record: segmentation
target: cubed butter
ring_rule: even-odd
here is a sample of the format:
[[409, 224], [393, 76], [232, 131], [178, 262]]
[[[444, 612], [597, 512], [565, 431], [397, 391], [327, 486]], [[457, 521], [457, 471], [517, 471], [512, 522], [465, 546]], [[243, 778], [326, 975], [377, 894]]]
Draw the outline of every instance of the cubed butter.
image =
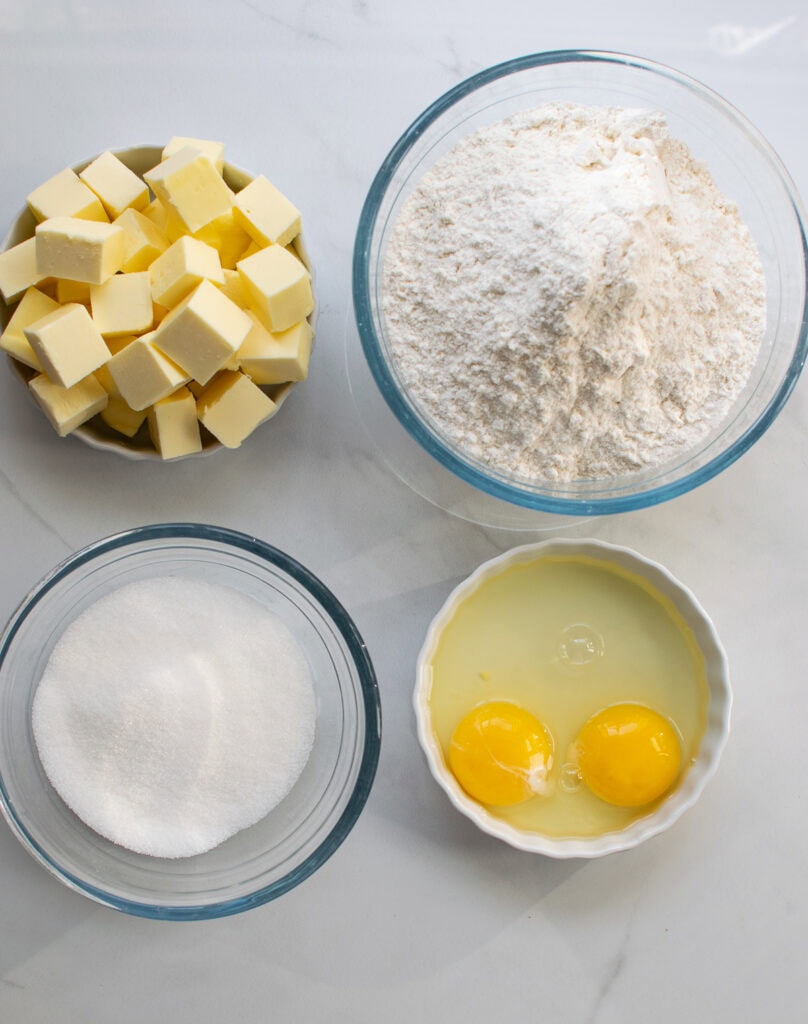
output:
[[223, 269], [224, 282], [218, 286], [223, 293], [232, 301], [241, 308], [246, 309], [248, 305], [248, 300], [241, 279], [241, 275], [235, 270]]
[[158, 348], [199, 383], [205, 384], [233, 357], [248, 334], [252, 323], [247, 314], [230, 300], [209, 281], [203, 281], [194, 292], [168, 314], [154, 333], [153, 342]]
[[[108, 363], [106, 363], [93, 372], [95, 376], [111, 397], [122, 398], [119, 390], [109, 370]], [[123, 336], [106, 339], [106, 344], [112, 356], [121, 351], [130, 343], [135, 340], [135, 336]]]
[[283, 246], [288, 245], [301, 230], [301, 216], [296, 207], [265, 176], [259, 175], [235, 196], [233, 203], [233, 211], [236, 219], [253, 239], [263, 246], [273, 243]]
[[193, 148], [203, 153], [209, 158], [220, 174], [223, 172], [224, 163], [225, 147], [223, 143], [214, 141], [187, 137], [173, 136], [162, 151], [162, 161], [166, 160], [185, 148]]
[[47, 276], [61, 277], [93, 284], [101, 284], [121, 268], [126, 254], [125, 234], [121, 226], [61, 216], [49, 219], [36, 227], [36, 265], [38, 273]]
[[0, 253], [0, 292], [6, 304], [11, 304], [21, 297], [28, 289], [45, 281], [48, 276], [37, 271], [36, 258], [36, 243], [34, 238], [30, 238]]
[[185, 373], [151, 343], [152, 333], [137, 338], [110, 359], [107, 365], [120, 394], [132, 409], [140, 412], [188, 382], [189, 378]]
[[91, 286], [85, 282], [75, 281], [65, 278], [58, 278], [55, 282], [55, 293], [56, 299], [60, 304], [64, 304], [72, 302], [77, 302], [89, 307], [90, 301], [90, 290]]
[[96, 194], [109, 218], [113, 220], [129, 208], [142, 211], [149, 203], [149, 192], [144, 182], [117, 157], [111, 151], [106, 151], [89, 164], [79, 175], [80, 180]]
[[149, 409], [148, 416], [149, 433], [155, 447], [163, 459], [177, 458], [201, 451], [202, 447], [195, 397], [187, 388], [183, 387], [156, 403]]
[[308, 321], [304, 320], [282, 332], [273, 334], [267, 331], [255, 315], [248, 313], [253, 320], [253, 326], [238, 352], [239, 367], [257, 384], [267, 385], [306, 380], [308, 373], [313, 331]]
[[227, 448], [237, 448], [247, 436], [253, 432], [258, 425], [273, 415], [277, 408], [274, 402], [256, 385], [240, 372], [225, 370], [216, 376], [203, 390], [197, 399], [197, 412], [200, 422]]
[[41, 363], [24, 334], [24, 328], [59, 308], [59, 303], [35, 288], [29, 288], [22, 297], [0, 338], [0, 346], [9, 354], [19, 361], [39, 372], [43, 370]]
[[76, 303], [61, 306], [24, 328], [25, 336], [49, 378], [65, 388], [71, 387], [109, 360], [110, 353], [101, 334], [84, 306]]
[[106, 337], [142, 333], [151, 329], [153, 322], [153, 308], [150, 277], [148, 270], [134, 273], [116, 274], [102, 285], [93, 285], [90, 290], [92, 317], [99, 331]]
[[106, 407], [101, 412], [101, 418], [110, 428], [130, 438], [134, 436], [140, 428], [147, 416], [147, 410], [136, 411], [131, 408], [122, 397], [110, 394]]
[[66, 168], [34, 190], [27, 198], [27, 203], [38, 222], [57, 216], [64, 216], [104, 222], [109, 220], [100, 200], [88, 186], [83, 183], [72, 169]]
[[283, 331], [304, 319], [312, 312], [314, 305], [309, 273], [300, 261], [281, 246], [274, 244], [239, 262], [237, 268], [241, 276], [250, 305], [268, 329], [274, 333]]
[[215, 249], [196, 239], [184, 236], [175, 242], [150, 265], [152, 295], [154, 302], [169, 309], [174, 307], [205, 279], [221, 284], [225, 281], [218, 253]]
[[155, 198], [148, 205], [143, 211], [143, 215], [153, 223], [161, 233], [165, 234], [167, 218], [167, 210], [160, 200]]
[[196, 233], [195, 237], [216, 249], [219, 254], [221, 264], [223, 268], [233, 270], [251, 243], [251, 237], [237, 221], [232, 210], [217, 218]]
[[125, 234], [126, 254], [122, 267], [123, 273], [129, 273], [147, 270], [151, 265], [169, 246], [169, 241], [165, 234], [157, 228], [153, 222], [142, 213], [133, 209], [127, 209], [117, 217], [114, 223], [122, 228]]
[[208, 156], [197, 149], [189, 146], [180, 150], [144, 175], [145, 180], [168, 210], [176, 215], [189, 233], [193, 234], [218, 217], [228, 212], [232, 206], [232, 193]]
[[108, 394], [92, 374], [70, 387], [66, 388], [50, 379], [43, 373], [29, 380], [29, 387], [34, 397], [59, 436], [65, 436], [100, 412], [107, 406]]

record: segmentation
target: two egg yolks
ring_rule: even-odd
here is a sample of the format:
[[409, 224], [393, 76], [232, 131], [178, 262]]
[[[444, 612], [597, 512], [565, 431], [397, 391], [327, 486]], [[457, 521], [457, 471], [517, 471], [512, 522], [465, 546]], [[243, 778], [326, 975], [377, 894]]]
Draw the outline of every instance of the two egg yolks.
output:
[[[624, 807], [641, 807], [659, 798], [671, 787], [678, 776], [681, 763], [681, 751], [678, 735], [672, 723], [656, 712], [642, 705], [625, 703], [607, 707], [590, 718], [580, 730], [573, 746], [578, 772], [582, 780], [597, 797], [611, 804]], [[495, 806], [510, 806], [547, 792], [553, 760], [553, 743], [545, 727], [537, 718], [522, 708], [507, 701], [492, 701], [476, 706], [461, 720], [452, 737], [449, 748], [449, 767], [466, 793], [479, 802]]]

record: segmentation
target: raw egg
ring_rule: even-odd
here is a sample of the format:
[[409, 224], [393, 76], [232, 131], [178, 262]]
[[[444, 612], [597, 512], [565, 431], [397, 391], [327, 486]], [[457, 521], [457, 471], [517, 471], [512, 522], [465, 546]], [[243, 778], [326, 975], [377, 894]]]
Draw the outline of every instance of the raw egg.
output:
[[673, 785], [679, 774], [681, 762], [681, 752], [678, 734], [671, 722], [655, 711], [640, 704], [624, 703], [605, 708], [589, 719], [580, 731], [575, 742], [576, 757], [580, 774], [584, 782], [595, 795], [610, 804], [622, 807], [641, 807], [659, 798]]
[[469, 796], [482, 803], [497, 806], [509, 806], [521, 803], [547, 791], [549, 773], [552, 766], [552, 742], [543, 724], [532, 714], [515, 704], [499, 700], [476, 705], [460, 722], [453, 733], [449, 747], [449, 766], [461, 786]]

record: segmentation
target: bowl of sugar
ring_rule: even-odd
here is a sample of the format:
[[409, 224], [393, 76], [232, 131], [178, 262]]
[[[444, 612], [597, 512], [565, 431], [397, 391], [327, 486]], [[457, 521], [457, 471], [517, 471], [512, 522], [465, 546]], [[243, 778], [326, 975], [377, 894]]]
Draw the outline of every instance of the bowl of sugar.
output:
[[406, 129], [383, 162], [369, 190], [357, 229], [353, 266], [354, 311], [363, 354], [389, 413], [441, 467], [490, 497], [540, 512], [588, 516], [649, 506], [679, 495], [712, 478], [743, 454], [772, 424], [795, 385], [808, 350], [805, 218], [798, 195], [781, 161], [753, 125], [712, 90], [670, 68], [636, 57], [604, 52], [562, 51], [525, 56], [482, 71], [441, 96]]
[[276, 898], [304, 880], [333, 853], [349, 833], [369, 795], [380, 751], [380, 705], [374, 671], [365, 646], [344, 608], [317, 578], [292, 558], [257, 539], [229, 530], [199, 524], [164, 524], [141, 528], [95, 542], [58, 566], [25, 598], [0, 639], [0, 810], [24, 848], [63, 883], [99, 903], [134, 915], [167, 920], [200, 920], [234, 914]]

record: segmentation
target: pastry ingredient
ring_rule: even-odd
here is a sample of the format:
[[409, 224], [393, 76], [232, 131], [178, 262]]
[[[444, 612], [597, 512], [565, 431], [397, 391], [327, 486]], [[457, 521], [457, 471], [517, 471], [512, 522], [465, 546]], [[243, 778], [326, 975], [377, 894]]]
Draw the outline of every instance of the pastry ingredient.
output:
[[465, 791], [491, 814], [519, 828], [553, 836], [587, 836], [621, 829], [652, 809], [679, 782], [696, 756], [706, 723], [708, 695], [704, 658], [691, 631], [671, 601], [638, 576], [613, 563], [576, 555], [551, 555], [509, 566], [483, 579], [457, 605], [437, 639], [425, 670], [431, 674], [428, 702], [430, 723], [447, 765]]
[[[308, 320], [314, 305], [308, 259], [302, 247], [299, 210], [263, 176], [236, 193], [223, 178], [224, 148], [220, 143], [175, 136], [163, 152], [164, 159], [141, 178], [111, 152], [105, 152], [77, 175], [71, 169], [60, 173], [28, 196], [30, 209], [38, 221], [35, 236], [0, 254], [0, 292], [12, 310], [0, 346], [20, 363], [34, 395], [61, 435], [98, 416], [105, 426], [140, 448], [151, 446], [164, 458], [177, 458], [215, 442], [235, 448], [263, 421], [272, 415], [291, 384], [307, 378], [313, 332]], [[102, 391], [94, 386], [70, 390], [95, 372]], [[197, 423], [188, 422], [192, 401]], [[251, 336], [242, 364], [240, 350]], [[33, 386], [32, 371], [44, 377]], [[177, 403], [165, 402], [177, 391]]]
[[88, 606], [64, 631], [51, 653], [33, 699], [32, 720], [35, 742], [45, 772], [58, 795], [87, 825], [112, 842], [146, 855], [169, 858], [188, 857], [205, 852], [264, 817], [289, 793], [306, 765], [314, 740], [316, 712], [314, 693], [306, 657], [286, 626], [262, 604], [230, 588], [195, 578], [163, 577], [125, 584]]
[[669, 131], [661, 113], [556, 103], [476, 130], [429, 169], [401, 208], [384, 258], [383, 313], [394, 367], [413, 402], [440, 437], [482, 466], [531, 482], [610, 478], [664, 463], [692, 448], [718, 426], [749, 380], [765, 330], [765, 281], [756, 246], [735, 205], [718, 190], [707, 169]]

